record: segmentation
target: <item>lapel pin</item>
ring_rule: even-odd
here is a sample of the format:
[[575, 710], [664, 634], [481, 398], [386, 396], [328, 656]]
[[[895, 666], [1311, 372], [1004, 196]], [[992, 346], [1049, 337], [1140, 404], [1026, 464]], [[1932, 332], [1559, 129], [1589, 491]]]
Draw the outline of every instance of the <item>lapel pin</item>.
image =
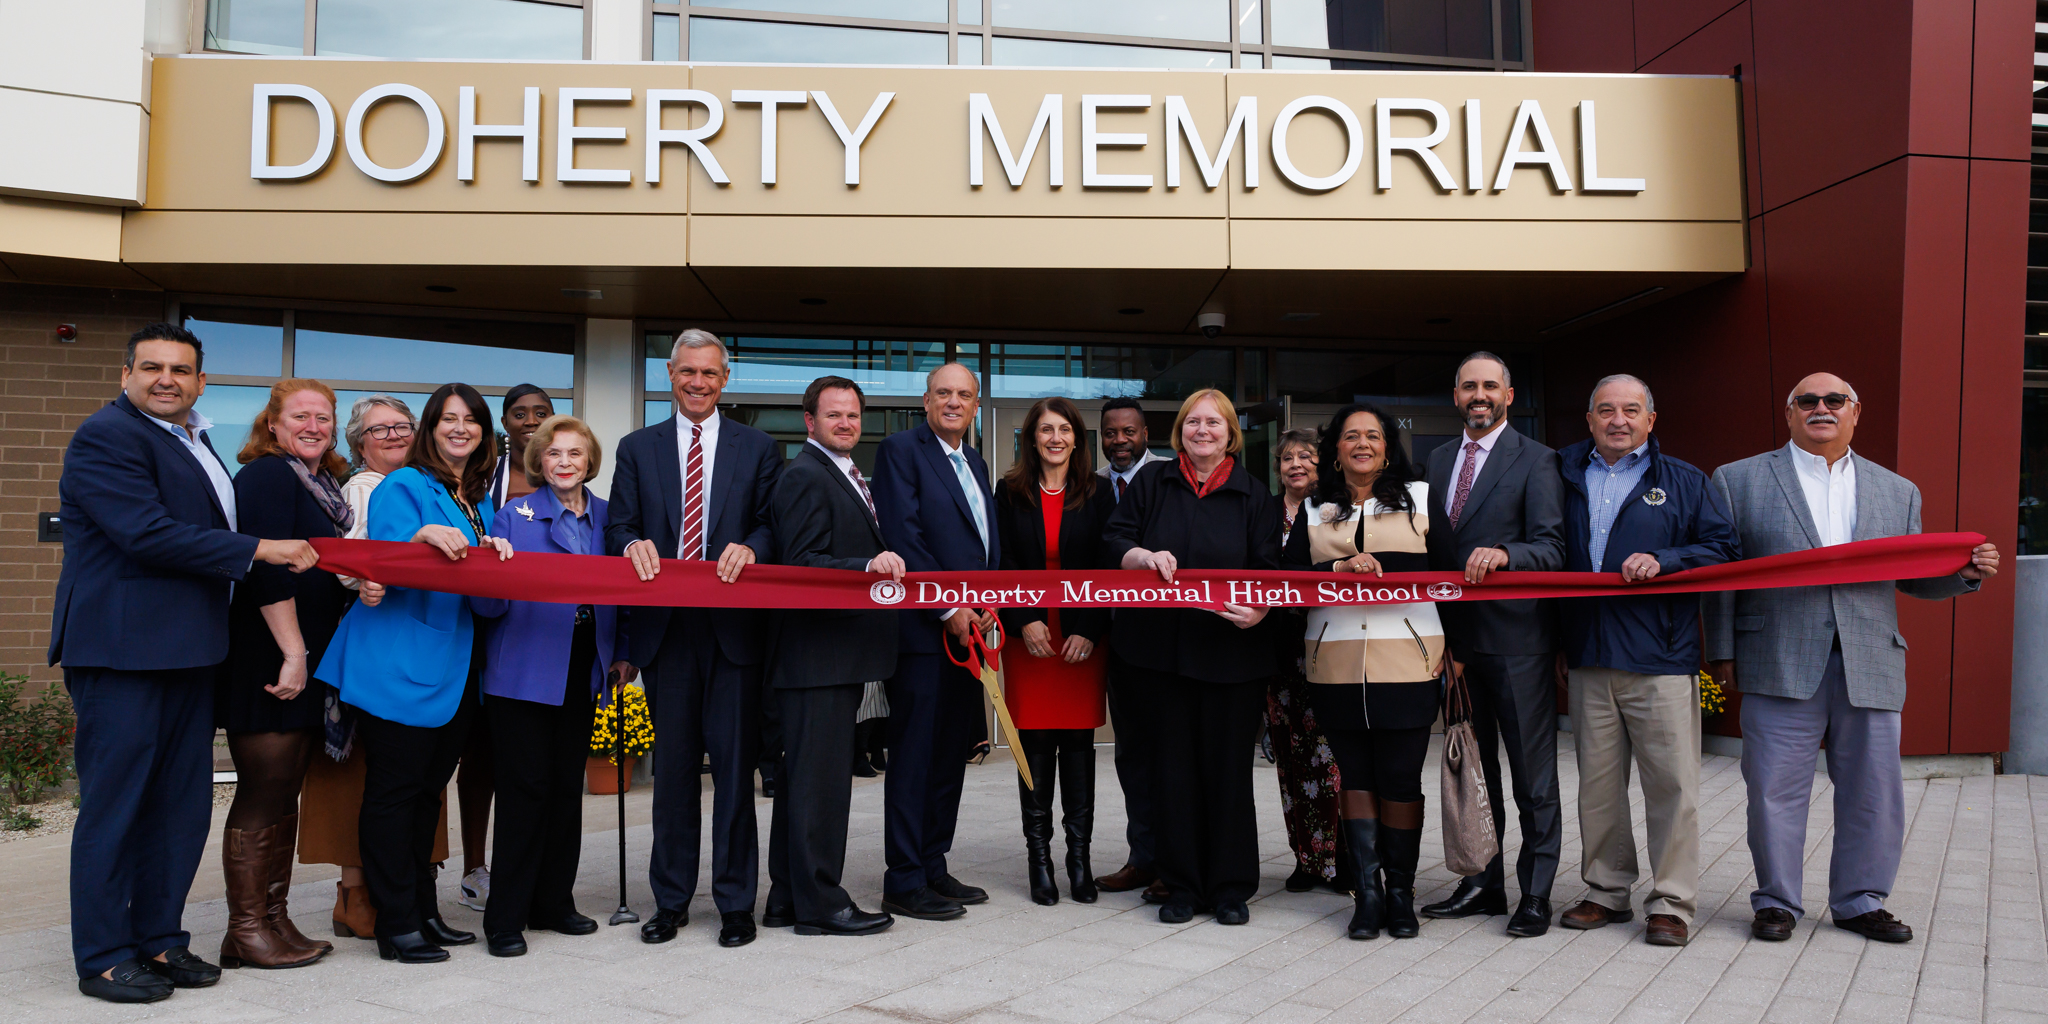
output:
[[534, 511], [526, 501], [522, 501], [520, 505], [514, 507], [514, 511], [524, 517], [525, 520], [530, 522], [534, 520]]
[[1667, 496], [1665, 492], [1660, 488], [1653, 488], [1643, 495], [1643, 500], [1647, 505], [1654, 506], [1660, 506], [1666, 502]]

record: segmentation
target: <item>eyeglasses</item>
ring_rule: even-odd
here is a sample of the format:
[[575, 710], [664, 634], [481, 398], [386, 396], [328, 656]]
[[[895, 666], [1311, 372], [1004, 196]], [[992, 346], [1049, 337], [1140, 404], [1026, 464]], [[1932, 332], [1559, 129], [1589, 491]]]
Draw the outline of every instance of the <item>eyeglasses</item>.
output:
[[409, 423], [393, 424], [373, 426], [365, 429], [365, 435], [373, 439], [381, 441], [393, 438], [403, 439], [413, 436], [416, 427]]
[[1791, 402], [1801, 411], [1811, 411], [1824, 403], [1829, 411], [1840, 411], [1845, 405], [1854, 401], [1852, 396], [1839, 393], [1829, 393], [1825, 395], [1808, 393], [1795, 396]]

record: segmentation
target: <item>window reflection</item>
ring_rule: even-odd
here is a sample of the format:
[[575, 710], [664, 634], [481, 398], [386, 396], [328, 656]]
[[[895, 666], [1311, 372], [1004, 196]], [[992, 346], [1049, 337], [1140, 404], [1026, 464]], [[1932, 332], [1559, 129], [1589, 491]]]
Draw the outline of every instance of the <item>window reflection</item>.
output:
[[[1273, 69], [1325, 70], [1331, 70], [1331, 61], [1326, 58], [1312, 58], [1276, 54], [1271, 57]], [[1279, 30], [1276, 22], [1275, 35], [1278, 36]]]
[[983, 0], [956, 0], [957, 20], [960, 24], [977, 25], [982, 24], [982, 6]]
[[1107, 3], [1096, 0], [994, 0], [993, 17], [995, 26], [1120, 35], [1224, 41], [1229, 39], [1228, 7], [1218, 0], [1119, 0]]
[[960, 34], [957, 38], [957, 64], [967, 66], [977, 66], [982, 64], [983, 37], [979, 35]]
[[680, 39], [681, 18], [677, 15], [669, 14], [655, 14], [653, 18], [651, 56], [654, 61], [678, 61], [682, 59]]
[[993, 58], [990, 62], [993, 66], [1040, 67], [1106, 67], [1229, 68], [1229, 53], [1222, 51], [1204, 51], [1062, 41], [997, 37], [993, 41]]
[[294, 372], [296, 376], [359, 381], [387, 381], [436, 385], [456, 380], [487, 388], [527, 383], [568, 395], [574, 385], [573, 332], [564, 324], [507, 322], [462, 322], [301, 312], [298, 316], [294, 345]]
[[283, 310], [235, 309], [196, 306], [185, 308], [182, 318], [183, 326], [199, 337], [204, 354], [204, 372], [217, 375], [279, 376], [282, 372], [283, 340]]
[[[1273, 0], [1274, 42], [1279, 45], [1375, 52], [1485, 59], [1492, 59], [1492, 0]], [[1504, 6], [1515, 6], [1515, 0], [1509, 0]]]
[[264, 386], [211, 385], [207, 388], [193, 408], [214, 424], [206, 436], [232, 477], [241, 468], [237, 456], [247, 440], [251, 426], [268, 401], [269, 388]]
[[1123, 396], [1154, 399], [1177, 399], [1212, 385], [1229, 390], [1233, 385], [1232, 350], [1142, 346], [1072, 346], [1052, 344], [991, 343], [989, 349], [988, 395], [992, 397], [1035, 398], [1056, 395], [1082, 400]]
[[[946, 0], [700, 0], [694, 6], [745, 10], [899, 20], [946, 22]], [[979, 0], [963, 0], [963, 4], [971, 2], [978, 8]]]
[[693, 17], [690, 24], [689, 56], [691, 60], [728, 62], [946, 65], [946, 35], [934, 33], [759, 22]]
[[316, 43], [320, 55], [367, 56], [398, 58], [582, 59], [583, 53], [583, 9], [529, 0], [437, 0], [429, 5], [415, 0], [318, 0]]
[[1240, 43], [1255, 44], [1262, 42], [1262, 18], [1260, 0], [1238, 0], [1238, 38]]
[[303, 53], [305, 0], [210, 0], [207, 11], [204, 45], [206, 49], [256, 54], [299, 55]]

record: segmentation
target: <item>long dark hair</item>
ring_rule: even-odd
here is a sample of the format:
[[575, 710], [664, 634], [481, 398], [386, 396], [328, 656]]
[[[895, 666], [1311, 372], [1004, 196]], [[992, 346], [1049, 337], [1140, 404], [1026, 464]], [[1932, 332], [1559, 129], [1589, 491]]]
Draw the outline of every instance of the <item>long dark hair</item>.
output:
[[1096, 482], [1084, 422], [1078, 409], [1071, 400], [1062, 396], [1053, 396], [1038, 400], [1027, 413], [1020, 428], [1018, 457], [1004, 476], [1004, 482], [1014, 497], [1034, 507], [1039, 503], [1039, 486], [1042, 480], [1043, 462], [1035, 444], [1035, 434], [1041, 421], [1047, 413], [1058, 415], [1072, 425], [1075, 435], [1074, 449], [1069, 458], [1062, 508], [1079, 508], [1091, 496]]
[[[496, 433], [489, 421], [489, 408], [480, 394], [471, 386], [461, 383], [448, 383], [435, 390], [425, 404], [405, 464], [419, 469], [457, 493], [471, 505], [480, 505], [487, 495], [496, 460]], [[481, 436], [479, 443], [461, 467], [451, 466], [442, 457], [435, 438], [436, 427], [451, 396], [462, 401], [476, 420]]]
[[1398, 422], [1371, 403], [1351, 403], [1338, 409], [1323, 429], [1318, 449], [1317, 499], [1319, 504], [1334, 505], [1338, 510], [1338, 519], [1348, 518], [1353, 503], [1350, 488], [1338, 463], [1338, 447], [1348, 418], [1359, 413], [1371, 414], [1379, 423], [1385, 443], [1384, 467], [1372, 484], [1372, 495], [1384, 509], [1408, 512], [1411, 516], [1417, 511], [1407, 485], [1418, 477], [1403, 443]]

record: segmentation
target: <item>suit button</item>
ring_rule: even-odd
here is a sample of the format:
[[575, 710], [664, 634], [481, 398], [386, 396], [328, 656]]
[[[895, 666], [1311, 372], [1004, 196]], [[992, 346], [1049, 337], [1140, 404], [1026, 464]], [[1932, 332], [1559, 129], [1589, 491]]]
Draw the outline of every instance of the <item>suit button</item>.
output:
[[1835, 628], [1835, 621], [1831, 619], [1824, 622], [1824, 628], [1832, 629]]

